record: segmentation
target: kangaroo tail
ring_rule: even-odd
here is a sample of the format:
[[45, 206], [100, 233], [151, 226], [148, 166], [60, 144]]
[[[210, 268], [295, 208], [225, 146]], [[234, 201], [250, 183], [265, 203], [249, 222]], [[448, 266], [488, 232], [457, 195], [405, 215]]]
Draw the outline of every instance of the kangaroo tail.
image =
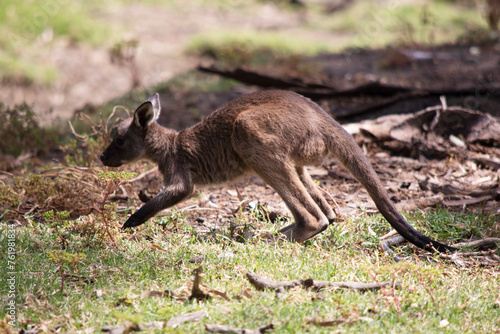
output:
[[420, 248], [432, 251], [434, 248], [440, 252], [453, 251], [459, 250], [434, 240], [424, 235], [411, 226], [398, 211], [390, 199], [388, 194], [370, 163], [362, 151], [351, 136], [336, 122], [330, 118], [329, 120], [333, 128], [330, 128], [327, 140], [330, 150], [366, 189], [376, 205], [378, 209], [396, 231], [408, 241]]

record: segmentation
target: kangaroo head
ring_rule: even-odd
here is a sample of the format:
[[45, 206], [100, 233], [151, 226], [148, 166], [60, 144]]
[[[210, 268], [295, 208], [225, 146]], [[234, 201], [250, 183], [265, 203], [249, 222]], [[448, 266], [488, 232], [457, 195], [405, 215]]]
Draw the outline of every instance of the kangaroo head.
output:
[[158, 93], [152, 95], [143, 103], [137, 108], [133, 116], [120, 122], [117, 127], [113, 140], [100, 156], [101, 161], [105, 166], [114, 167], [118, 167], [124, 164], [138, 160], [144, 157], [146, 152], [145, 141], [148, 127], [158, 119], [160, 112], [160, 103]]

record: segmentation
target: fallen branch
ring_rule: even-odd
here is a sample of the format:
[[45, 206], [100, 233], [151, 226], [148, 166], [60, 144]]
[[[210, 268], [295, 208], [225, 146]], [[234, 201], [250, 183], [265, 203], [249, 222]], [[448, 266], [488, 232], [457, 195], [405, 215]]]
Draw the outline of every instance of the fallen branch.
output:
[[404, 261], [394, 254], [393, 250], [389, 247], [405, 242], [406, 240], [405, 238], [399, 235], [398, 235], [394, 237], [386, 240], [381, 241], [380, 244], [382, 248], [386, 253], [394, 258], [395, 262], [399, 262]]
[[479, 264], [485, 266], [493, 265], [497, 266], [500, 261], [500, 257], [495, 254], [492, 249], [488, 251], [466, 252], [462, 252], [451, 254], [439, 254], [440, 257], [453, 262], [454, 263], [463, 267], [467, 266], [468, 267]]
[[500, 243], [500, 238], [484, 238], [486, 239], [481, 239], [479, 240], [462, 242], [454, 244], [453, 247], [457, 247], [458, 248], [462, 247], [473, 248], [478, 248], [485, 247], [492, 248], [499, 247]]
[[[346, 89], [340, 89], [318, 82], [307, 82], [299, 78], [278, 77], [241, 68], [225, 69], [221, 69], [214, 66], [206, 67], [202, 66], [198, 66], [197, 70], [207, 73], [214, 74], [236, 80], [249, 85], [254, 85], [265, 88], [288, 89], [315, 100], [334, 99], [340, 99], [364, 96], [375, 97], [375, 102], [371, 104], [362, 103], [364, 104], [355, 103], [351, 106], [341, 108], [337, 107], [333, 113], [338, 118], [347, 118], [375, 112], [387, 108], [400, 102], [410, 99], [447, 96], [475, 96], [479, 93], [477, 85], [459, 88], [448, 88], [424, 89], [384, 83], [378, 81], [365, 83], [358, 86]], [[480, 92], [487, 92], [489, 96], [495, 97], [500, 96], [500, 85], [497, 83], [484, 83], [480, 88]]]
[[212, 324], [206, 324], [205, 327], [206, 331], [213, 333], [222, 333], [249, 334], [260, 334], [274, 329], [274, 325], [272, 324], [266, 325], [253, 330], [252, 329], [240, 328], [234, 328], [222, 325]]
[[[274, 88], [291, 89], [304, 95], [311, 98], [320, 99], [338, 97], [344, 97], [364, 95], [387, 96], [394, 96], [403, 93], [409, 93], [419, 95], [441, 96], [444, 95], [463, 95], [476, 94], [478, 89], [477, 86], [458, 88], [428, 89], [424, 90], [417, 88], [382, 83], [378, 81], [370, 82], [351, 88], [342, 90], [338, 90], [333, 87], [320, 83], [309, 83], [297, 78], [288, 79], [272, 76], [254, 71], [238, 68], [227, 70], [219, 69], [213, 66], [208, 67], [198, 66], [197, 70], [207, 73], [215, 74], [236, 80], [246, 84], [267, 88], [274, 87]], [[490, 92], [494, 96], [500, 96], [500, 85], [496, 83], [490, 83], [482, 86], [482, 90]]]
[[258, 275], [252, 272], [248, 272], [246, 275], [250, 283], [256, 288], [260, 290], [266, 289], [272, 289], [276, 290], [281, 289], [289, 289], [297, 286], [301, 286], [306, 289], [310, 288], [314, 290], [319, 290], [330, 287], [351, 289], [360, 291], [375, 290], [388, 287], [399, 287], [398, 283], [389, 282], [371, 283], [349, 282], [340, 282], [318, 281], [311, 278], [291, 281], [275, 281]]
[[206, 311], [198, 311], [171, 318], [168, 322], [160, 321], [156, 321], [148, 323], [132, 323], [128, 322], [124, 325], [116, 326], [105, 326], [101, 328], [101, 331], [110, 334], [120, 334], [129, 333], [137, 331], [152, 330], [160, 330], [166, 327], [176, 328], [180, 324], [186, 322], [195, 321], [207, 316]]
[[202, 72], [218, 75], [236, 80], [246, 84], [260, 86], [258, 87], [289, 89], [293, 88], [314, 89], [325, 89], [332, 92], [334, 88], [326, 85], [315, 83], [307, 83], [302, 80], [297, 78], [291, 79], [287, 79], [275, 77], [253, 71], [246, 70], [241, 68], [236, 68], [232, 70], [225, 70], [219, 69], [213, 66], [208, 67], [202, 66], [198, 66], [197, 69]]

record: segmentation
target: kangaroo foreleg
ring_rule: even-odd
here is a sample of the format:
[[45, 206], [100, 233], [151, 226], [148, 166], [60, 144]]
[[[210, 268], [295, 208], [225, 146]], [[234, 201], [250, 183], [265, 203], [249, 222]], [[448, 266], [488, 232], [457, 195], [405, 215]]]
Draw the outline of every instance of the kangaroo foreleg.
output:
[[193, 187], [181, 186], [170, 186], [144, 205], [132, 215], [129, 218], [121, 228], [129, 228], [141, 225], [159, 212], [172, 206], [180, 202], [193, 193]]

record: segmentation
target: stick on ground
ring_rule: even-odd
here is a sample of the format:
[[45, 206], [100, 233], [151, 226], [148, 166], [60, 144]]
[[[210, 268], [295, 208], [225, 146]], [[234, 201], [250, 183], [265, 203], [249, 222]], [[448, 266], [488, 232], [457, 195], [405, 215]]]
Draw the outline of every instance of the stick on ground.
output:
[[304, 288], [310, 288], [314, 290], [320, 290], [328, 287], [352, 289], [360, 291], [375, 290], [388, 287], [399, 287], [398, 283], [389, 282], [371, 283], [349, 282], [338, 282], [320, 281], [312, 279], [313, 278], [290, 281], [275, 281], [258, 275], [252, 272], [248, 272], [246, 275], [250, 283], [259, 290], [266, 289], [289, 289], [297, 286], [301, 286]]

